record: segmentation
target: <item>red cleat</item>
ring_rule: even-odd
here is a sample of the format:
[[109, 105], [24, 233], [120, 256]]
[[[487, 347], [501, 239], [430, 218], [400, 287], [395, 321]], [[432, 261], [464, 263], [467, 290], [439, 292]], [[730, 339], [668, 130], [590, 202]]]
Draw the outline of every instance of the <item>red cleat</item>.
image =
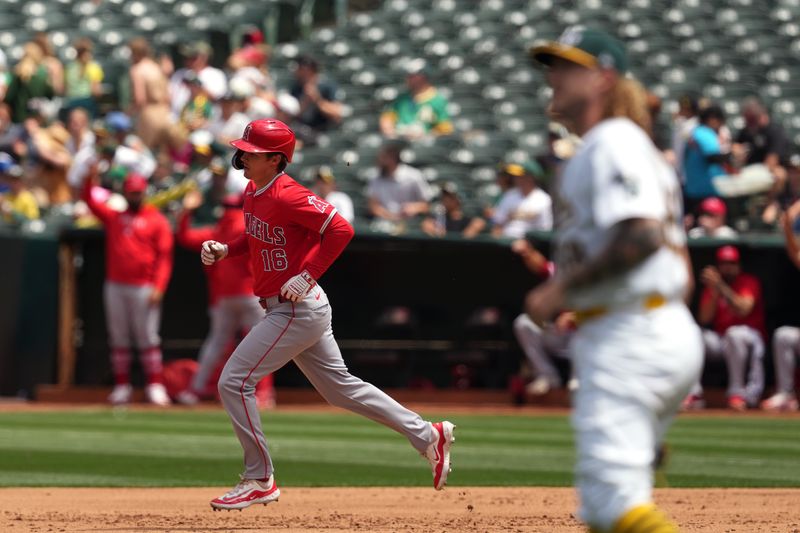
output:
[[748, 407], [747, 403], [744, 397], [737, 395], [733, 395], [728, 398], [728, 407], [733, 410], [738, 411], [746, 411]]
[[433, 485], [436, 490], [441, 490], [446, 485], [447, 479], [451, 469], [450, 458], [450, 448], [454, 440], [453, 432], [456, 426], [448, 421], [432, 423], [433, 428], [437, 435], [437, 440], [426, 449], [425, 456], [431, 465], [433, 476]]

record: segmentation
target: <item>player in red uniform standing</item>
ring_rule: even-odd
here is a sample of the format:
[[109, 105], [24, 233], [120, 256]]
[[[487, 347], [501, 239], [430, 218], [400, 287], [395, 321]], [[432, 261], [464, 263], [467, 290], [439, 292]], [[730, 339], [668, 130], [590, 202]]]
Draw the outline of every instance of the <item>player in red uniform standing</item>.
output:
[[[206, 268], [209, 296], [210, 331], [199, 353], [199, 365], [190, 387], [177, 395], [177, 402], [187, 405], [196, 405], [203, 394], [210, 376], [218, 366], [226, 349], [237, 333], [246, 333], [262, 318], [264, 313], [253, 293], [253, 277], [249, 259], [245, 254]], [[242, 234], [245, 228], [242, 212], [243, 195], [239, 193], [227, 195], [222, 201], [223, 213], [216, 225], [202, 228], [191, 228], [192, 211], [202, 203], [202, 195], [195, 190], [184, 199], [185, 210], [179, 217], [176, 232], [176, 238], [179, 244], [191, 250], [199, 251], [206, 240], [229, 241]], [[270, 408], [276, 404], [271, 374], [260, 381], [256, 388], [256, 396], [259, 409]]]
[[221, 399], [243, 448], [245, 469], [240, 482], [230, 491], [210, 503], [214, 509], [241, 509], [257, 503], [266, 504], [277, 500], [280, 492], [275, 483], [273, 466], [262, 429], [254, 395], [254, 386], [264, 376], [273, 372], [292, 360], [327, 401], [367, 417], [401, 433], [430, 462], [436, 490], [444, 487], [450, 468], [449, 454], [455, 425], [447, 421], [431, 423], [402, 406], [377, 388], [351, 375], [343, 360], [331, 328], [331, 309], [326, 295], [317, 281], [344, 249], [353, 236], [353, 229], [333, 208], [283, 172], [294, 152], [295, 135], [283, 122], [268, 119], [254, 121], [247, 126], [241, 139], [231, 142], [237, 150], [231, 163], [250, 180], [245, 191], [244, 214], [246, 229], [241, 236], [225, 244], [215, 241], [204, 242], [200, 258], [207, 265], [229, 256], [249, 254], [255, 278], [255, 292], [267, 313], [241, 342], [227, 362], [218, 384]]
[[159, 333], [162, 298], [170, 278], [172, 268], [173, 236], [167, 220], [157, 209], [143, 203], [147, 182], [145, 178], [135, 174], [128, 176], [122, 188], [129, 207], [123, 212], [114, 211], [95, 198], [92, 191], [98, 180], [97, 167], [93, 165], [84, 183], [83, 198], [93, 213], [105, 225], [106, 257], [106, 277], [104, 292], [107, 328], [109, 333], [111, 350], [111, 364], [116, 384], [108, 400], [113, 404], [129, 403], [133, 394], [130, 382], [131, 348], [133, 344], [138, 349], [141, 363], [147, 380], [146, 397], [153, 404], [164, 406], [169, 405], [170, 401], [162, 382], [162, 356]]

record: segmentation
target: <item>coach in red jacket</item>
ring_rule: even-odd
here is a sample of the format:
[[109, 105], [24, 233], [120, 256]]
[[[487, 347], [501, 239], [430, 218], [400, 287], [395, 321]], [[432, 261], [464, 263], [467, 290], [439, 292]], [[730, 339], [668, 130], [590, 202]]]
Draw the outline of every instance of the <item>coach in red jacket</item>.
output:
[[94, 197], [93, 190], [98, 180], [96, 167], [91, 169], [84, 184], [83, 198], [93, 213], [105, 226], [106, 253], [106, 278], [104, 292], [107, 326], [110, 339], [112, 368], [116, 384], [108, 400], [113, 404], [122, 404], [130, 402], [132, 394], [130, 379], [131, 349], [133, 344], [138, 349], [141, 363], [147, 379], [146, 395], [149, 402], [159, 405], [168, 405], [170, 401], [162, 382], [162, 356], [159, 333], [162, 298], [171, 275], [173, 247], [173, 236], [167, 220], [157, 209], [143, 203], [147, 182], [144, 177], [133, 174], [124, 181], [123, 191], [129, 207], [125, 212], [116, 212]]

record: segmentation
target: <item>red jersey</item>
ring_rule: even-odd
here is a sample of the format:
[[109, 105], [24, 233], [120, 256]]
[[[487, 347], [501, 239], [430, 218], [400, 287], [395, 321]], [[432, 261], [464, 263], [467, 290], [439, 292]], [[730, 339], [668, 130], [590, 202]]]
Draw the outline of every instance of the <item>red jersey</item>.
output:
[[[222, 297], [253, 295], [253, 277], [249, 257], [245, 255], [241, 255], [205, 267], [208, 279], [209, 293], [209, 302], [212, 306]], [[245, 227], [241, 210], [228, 208], [214, 227], [190, 228], [191, 218], [190, 213], [185, 213], [179, 218], [176, 236], [178, 243], [185, 247], [199, 252], [204, 241], [209, 240], [215, 240], [221, 242], [228, 242], [243, 234]]]
[[108, 280], [124, 284], [139, 286], [152, 285], [163, 292], [166, 288], [171, 274], [173, 257], [173, 235], [167, 219], [155, 208], [145, 204], [136, 212], [129, 211], [117, 212], [93, 198], [91, 193], [92, 185], [88, 179], [83, 190], [83, 198], [93, 213], [105, 225], [106, 257], [106, 276]]
[[249, 252], [254, 278], [254, 293], [260, 297], [271, 297], [279, 294], [281, 288], [289, 279], [306, 269], [317, 280], [347, 245], [353, 235], [353, 229], [336, 211], [334, 207], [284, 173], [280, 173], [270, 183], [257, 190], [252, 180], [245, 189], [244, 208], [245, 234], [228, 244], [230, 257]]
[[[742, 273], [730, 285], [731, 289], [738, 295], [753, 297], [755, 303], [750, 313], [743, 317], [737, 316], [725, 298], [720, 295], [717, 302], [716, 313], [713, 320], [713, 329], [720, 335], [724, 334], [730, 326], [743, 325], [749, 326], [758, 331], [766, 340], [765, 316], [761, 285], [758, 279], [750, 274]], [[712, 298], [712, 291], [706, 286], [701, 296], [701, 305]]]

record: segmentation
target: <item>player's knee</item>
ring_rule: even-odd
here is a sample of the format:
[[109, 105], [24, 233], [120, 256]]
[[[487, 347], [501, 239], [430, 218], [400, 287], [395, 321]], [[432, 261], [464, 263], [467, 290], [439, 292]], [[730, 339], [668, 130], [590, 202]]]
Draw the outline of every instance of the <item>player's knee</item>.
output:
[[749, 337], [747, 331], [742, 328], [734, 326], [728, 329], [723, 336], [722, 341], [722, 348], [726, 356], [741, 356], [746, 357], [746, 352], [749, 342]]
[[537, 332], [541, 329], [525, 314], [523, 313], [517, 316], [513, 322], [513, 328], [515, 333], [519, 334], [521, 332], [528, 331]]
[[241, 382], [237, 387], [236, 381], [233, 377], [227, 365], [226, 365], [221, 373], [217, 383], [217, 387], [220, 397], [224, 398], [232, 394], [236, 394], [238, 392]]
[[773, 342], [776, 347], [784, 347], [796, 345], [800, 339], [800, 328], [789, 326], [781, 326], [774, 332]]
[[743, 328], [739, 326], [730, 326], [725, 332], [723, 336], [723, 343], [727, 341], [738, 341], [744, 339], [745, 335], [745, 332]]

